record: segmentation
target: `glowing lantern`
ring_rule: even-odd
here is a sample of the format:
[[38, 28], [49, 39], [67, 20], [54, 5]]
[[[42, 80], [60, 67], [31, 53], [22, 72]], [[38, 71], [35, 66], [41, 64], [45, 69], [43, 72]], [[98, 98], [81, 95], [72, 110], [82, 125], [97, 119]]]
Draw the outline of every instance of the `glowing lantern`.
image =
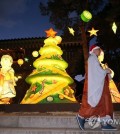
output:
[[92, 30], [87, 31], [90, 33], [90, 36], [94, 35], [97, 36], [97, 32], [100, 30], [95, 30], [93, 27]]
[[113, 22], [112, 29], [114, 33], [115, 34], [116, 34], [117, 26], [115, 22]]
[[59, 36], [55, 36], [55, 38], [58, 42], [58, 44], [60, 44], [62, 40], [63, 39]]
[[89, 11], [85, 10], [84, 10], [80, 16], [81, 18], [84, 22], [88, 22], [92, 19], [92, 15]]
[[70, 34], [72, 34], [74, 37], [74, 32], [75, 32], [73, 28], [68, 27]]
[[38, 51], [33, 51], [32, 53], [33, 57], [38, 57], [39, 54]]
[[18, 61], [17, 61], [20, 66], [24, 63], [23, 59], [18, 59]]
[[27, 57], [23, 59], [26, 61], [27, 63], [29, 60]]
[[47, 37], [56, 37], [54, 36], [58, 33], [51, 28], [50, 29], [45, 31], [47, 35]]

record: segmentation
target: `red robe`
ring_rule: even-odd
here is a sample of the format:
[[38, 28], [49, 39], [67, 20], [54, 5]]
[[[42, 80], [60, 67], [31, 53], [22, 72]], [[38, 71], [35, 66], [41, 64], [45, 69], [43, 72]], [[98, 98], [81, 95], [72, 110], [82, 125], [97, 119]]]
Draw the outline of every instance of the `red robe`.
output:
[[87, 101], [88, 97], [88, 75], [86, 72], [86, 77], [84, 85], [83, 95], [82, 98], [82, 102], [79, 112], [80, 116], [84, 117], [85, 118], [90, 118], [92, 116], [96, 116], [105, 117], [107, 115], [111, 116], [112, 119], [113, 117], [113, 108], [112, 101], [109, 89], [109, 84], [108, 75], [106, 75], [104, 85], [103, 92], [100, 100], [97, 106], [95, 107], [90, 107], [92, 106], [88, 104], [88, 99]]

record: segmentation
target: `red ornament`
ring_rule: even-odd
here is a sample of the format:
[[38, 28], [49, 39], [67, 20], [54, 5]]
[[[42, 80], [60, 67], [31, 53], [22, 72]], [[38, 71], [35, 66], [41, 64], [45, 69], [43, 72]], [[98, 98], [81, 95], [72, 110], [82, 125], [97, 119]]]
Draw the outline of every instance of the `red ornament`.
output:
[[32, 91], [36, 91], [36, 88], [38, 87], [34, 86], [32, 87]]

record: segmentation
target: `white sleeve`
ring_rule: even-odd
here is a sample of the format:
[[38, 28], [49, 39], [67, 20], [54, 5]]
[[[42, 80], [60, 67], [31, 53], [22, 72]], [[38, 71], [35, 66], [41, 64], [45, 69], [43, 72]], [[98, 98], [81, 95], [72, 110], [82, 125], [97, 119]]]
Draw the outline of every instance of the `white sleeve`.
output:
[[103, 74], [107, 74], [107, 71], [101, 67], [99, 61], [97, 61], [96, 60], [95, 65], [98, 71], [99, 72]]
[[98, 58], [94, 56], [90, 56], [88, 60], [88, 103], [93, 107], [94, 107], [98, 104], [100, 99], [102, 95], [104, 83], [106, 74], [107, 73], [106, 70], [103, 70], [99, 63], [100, 62], [96, 59]]

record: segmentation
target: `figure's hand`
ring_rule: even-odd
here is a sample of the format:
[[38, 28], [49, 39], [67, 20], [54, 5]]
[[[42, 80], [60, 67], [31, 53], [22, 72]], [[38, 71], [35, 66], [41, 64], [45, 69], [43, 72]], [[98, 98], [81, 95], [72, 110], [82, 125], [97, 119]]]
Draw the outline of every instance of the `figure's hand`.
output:
[[19, 76], [16, 78], [20, 79], [23, 77]]
[[14, 77], [15, 81], [17, 81], [23, 77], [20, 76], [16, 77], [15, 75], [15, 79]]
[[108, 74], [111, 74], [111, 70], [108, 68], [105, 69]]

